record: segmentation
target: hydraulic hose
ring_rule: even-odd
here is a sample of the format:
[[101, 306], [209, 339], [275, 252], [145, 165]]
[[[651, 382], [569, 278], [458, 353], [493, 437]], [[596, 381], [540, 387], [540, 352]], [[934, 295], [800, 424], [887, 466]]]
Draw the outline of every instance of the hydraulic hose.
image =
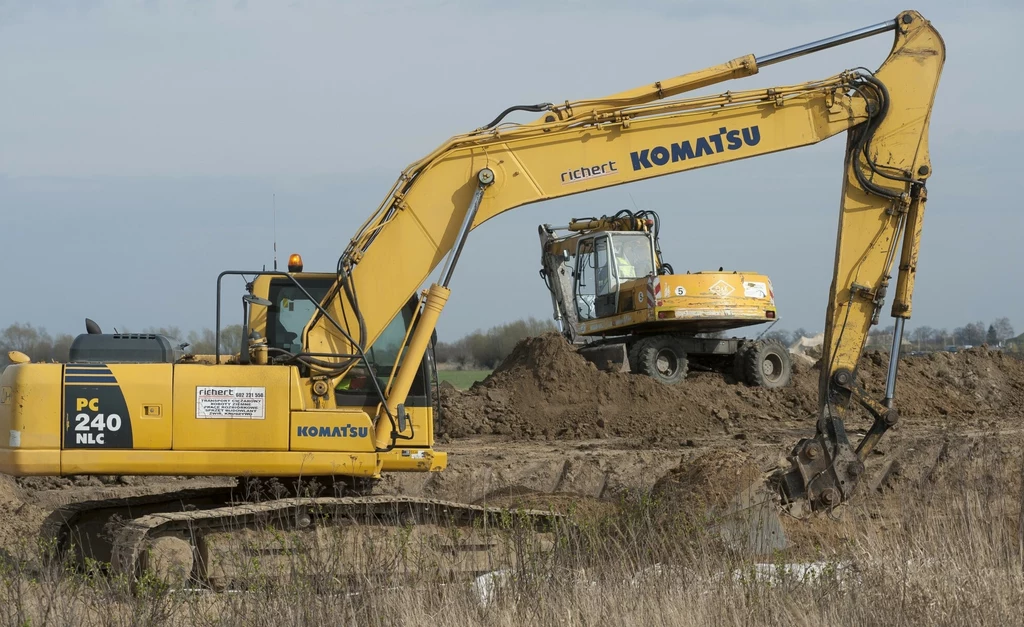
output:
[[512, 106], [506, 109], [501, 113], [492, 121], [488, 124], [480, 128], [479, 130], [483, 130], [492, 128], [501, 122], [501, 120], [509, 114], [515, 111], [541, 112], [551, 110], [553, 106], [551, 103], [541, 103], [536, 105], [520, 105]]

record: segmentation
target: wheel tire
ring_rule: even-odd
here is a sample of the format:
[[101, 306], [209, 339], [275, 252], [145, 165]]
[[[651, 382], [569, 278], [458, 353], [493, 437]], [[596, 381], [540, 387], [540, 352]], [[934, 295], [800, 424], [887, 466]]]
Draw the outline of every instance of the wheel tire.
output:
[[674, 385], [683, 381], [687, 375], [688, 367], [688, 359], [682, 342], [676, 338], [668, 335], [661, 335], [642, 339], [637, 343], [635, 352], [638, 372], [667, 385]]
[[748, 342], [741, 344], [734, 356], [732, 373], [737, 384], [750, 384], [747, 378], [746, 369], [746, 356], [750, 348], [751, 344]]
[[787, 386], [791, 380], [792, 370], [791, 358], [788, 351], [780, 342], [772, 340], [754, 342], [746, 352], [744, 357], [746, 381], [753, 386], [774, 389]]

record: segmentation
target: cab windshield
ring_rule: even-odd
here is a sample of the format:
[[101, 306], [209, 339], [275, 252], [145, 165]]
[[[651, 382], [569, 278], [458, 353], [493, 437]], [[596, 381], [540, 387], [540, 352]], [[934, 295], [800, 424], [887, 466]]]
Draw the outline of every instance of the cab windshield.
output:
[[[405, 355], [399, 356], [399, 350], [406, 336], [408, 326], [418, 305], [415, 297], [387, 326], [372, 346], [366, 349], [367, 362], [356, 363], [334, 389], [338, 405], [360, 407], [377, 402], [376, 388], [370, 378], [375, 377], [381, 389], [386, 389], [393, 370], [401, 364]], [[318, 303], [322, 301], [333, 284], [333, 278], [301, 279], [302, 286], [317, 302], [312, 301], [289, 279], [271, 281], [267, 296], [272, 304], [267, 310], [267, 345], [296, 353], [302, 352], [302, 331], [316, 313]], [[431, 405], [431, 396], [427, 374], [433, 370], [433, 349], [428, 347], [421, 368], [414, 380], [405, 405], [409, 407]]]
[[333, 282], [331, 279], [307, 279], [302, 281], [303, 287], [317, 302], [310, 300], [300, 288], [289, 280], [278, 280], [271, 282], [269, 289], [269, 299], [272, 304], [267, 311], [267, 341], [269, 346], [282, 349], [294, 353], [302, 352], [302, 332], [306, 324], [310, 321], [317, 310], [317, 305], [325, 297]]
[[616, 278], [619, 282], [647, 276], [654, 273], [654, 263], [650, 238], [644, 233], [614, 233], [611, 239], [615, 263]]

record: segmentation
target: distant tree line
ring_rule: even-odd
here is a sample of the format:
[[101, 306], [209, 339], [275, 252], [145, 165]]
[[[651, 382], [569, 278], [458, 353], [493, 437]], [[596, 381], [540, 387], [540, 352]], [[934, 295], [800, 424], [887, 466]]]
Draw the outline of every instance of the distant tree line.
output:
[[[507, 356], [518, 342], [525, 338], [556, 330], [553, 322], [530, 317], [495, 326], [485, 331], [477, 330], [455, 341], [437, 343], [436, 355], [438, 363], [451, 364], [463, 369], [492, 369]], [[951, 330], [921, 326], [908, 329], [904, 337], [917, 351], [941, 350], [949, 346], [1003, 346], [1013, 350], [1024, 350], [1024, 336], [1015, 339], [1015, 332], [1008, 318], [1000, 317], [987, 324], [979, 320]], [[19, 351], [29, 356], [33, 362], [65, 362], [68, 358], [70, 348], [75, 336], [65, 333], [51, 335], [46, 329], [27, 323], [14, 323], [0, 331], [0, 367], [8, 365], [8, 351]], [[137, 332], [166, 335], [176, 344], [188, 344], [186, 351], [193, 354], [213, 354], [215, 350], [215, 333], [209, 328], [184, 332], [177, 327], [151, 327]], [[221, 330], [221, 353], [238, 353], [241, 342], [241, 325], [230, 325]], [[891, 344], [895, 326], [875, 327], [869, 331], [868, 348], [888, 349]], [[772, 329], [764, 336], [790, 346], [803, 337], [813, 337], [816, 333], [799, 328], [794, 331]], [[119, 328], [120, 333], [135, 332]]]
[[[926, 326], [920, 326], [909, 329], [905, 332], [904, 340], [909, 343], [917, 350], [925, 351], [932, 350], [941, 350], [949, 346], [962, 347], [987, 345], [991, 347], [1001, 346], [1015, 338], [1015, 331], [1008, 318], [1002, 317], [987, 324], [983, 321], [972, 322], [951, 330]], [[870, 336], [872, 346], [881, 345], [880, 347], [891, 346], [894, 330], [894, 326], [889, 326], [873, 329]]]
[[[912, 345], [915, 350], [927, 351], [944, 349], [951, 346], [962, 347], [987, 345], [991, 347], [1002, 346], [1013, 348], [1024, 348], [1017, 345], [1014, 328], [1007, 317], [1000, 317], [987, 324], [983, 321], [972, 322], [951, 330], [926, 326], [919, 326], [906, 329], [903, 341]], [[883, 327], [874, 327], [870, 330], [867, 347], [887, 349], [891, 346], [895, 329], [894, 324]], [[801, 328], [791, 332], [784, 330], [773, 330], [765, 334], [766, 338], [778, 340], [789, 347], [803, 337], [811, 337], [816, 334]]]
[[438, 363], [453, 364], [462, 369], [478, 368], [492, 369], [508, 356], [517, 343], [525, 338], [557, 330], [552, 321], [540, 321], [531, 317], [492, 327], [486, 331], [478, 330], [452, 342], [438, 342], [435, 352]]
[[[0, 331], [0, 368], [9, 364], [8, 355], [9, 351], [19, 351], [26, 354], [34, 362], [66, 362], [75, 336], [67, 333], [52, 335], [44, 328], [34, 326], [29, 323], [14, 323]], [[152, 327], [138, 331], [132, 331], [125, 329], [117, 329], [122, 333], [139, 332], [165, 335], [176, 345], [187, 343], [186, 351], [193, 354], [215, 354], [215, 332], [211, 329], [183, 332], [178, 327]], [[221, 329], [221, 353], [238, 353], [241, 342], [241, 325], [232, 325]]]
[[[437, 361], [457, 365], [463, 368], [493, 368], [510, 353], [513, 347], [524, 338], [556, 330], [552, 322], [529, 318], [492, 327], [486, 331], [478, 330], [454, 342], [439, 342], [436, 349]], [[15, 350], [24, 353], [34, 362], [66, 362], [75, 336], [67, 333], [51, 334], [44, 328], [27, 323], [13, 323], [0, 331], [0, 367], [8, 366], [8, 353]], [[140, 330], [117, 328], [118, 333], [152, 333], [166, 336], [176, 345], [188, 343], [186, 351], [193, 354], [213, 354], [215, 350], [215, 332], [211, 329], [186, 331], [173, 327], [152, 327]], [[237, 354], [241, 343], [241, 325], [230, 325], [221, 330], [221, 353]]]
[[19, 351], [26, 354], [35, 362], [63, 362], [67, 360], [71, 344], [74, 339], [72, 335], [63, 333], [52, 336], [43, 328], [35, 327], [28, 323], [14, 323], [0, 331], [0, 364], [7, 365], [9, 351]]

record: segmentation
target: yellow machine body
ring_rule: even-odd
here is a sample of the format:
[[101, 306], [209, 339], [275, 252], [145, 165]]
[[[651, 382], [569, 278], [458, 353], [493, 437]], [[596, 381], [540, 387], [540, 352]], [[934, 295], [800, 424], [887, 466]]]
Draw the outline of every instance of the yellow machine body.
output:
[[776, 319], [777, 311], [770, 279], [765, 275], [756, 273], [703, 271], [697, 273], [677, 275], [665, 275], [630, 280], [619, 287], [618, 311], [613, 315], [579, 322], [580, 335], [602, 335], [622, 333], [630, 329], [671, 330], [696, 334], [732, 329], [770, 322]]
[[424, 442], [387, 453], [377, 453], [374, 444], [373, 407], [318, 409], [305, 405], [295, 367], [191, 364], [26, 364], [9, 366], [0, 377], [0, 433], [6, 434], [7, 446], [0, 449], [0, 472], [17, 476], [93, 474], [269, 476], [329, 475], [378, 476], [382, 470], [441, 470], [446, 464], [446, 454], [432, 451], [432, 413], [429, 407], [409, 408], [409, 417]]
[[562, 327], [563, 334], [572, 342], [578, 337], [620, 335], [632, 332], [672, 332], [691, 335], [739, 328], [778, 320], [772, 283], [767, 276], [759, 273], [718, 270], [678, 274], [663, 259], [659, 242], [660, 218], [656, 212], [624, 210], [615, 215], [571, 220], [564, 228], [543, 224], [538, 229], [541, 246], [541, 275], [551, 295], [554, 317]]
[[565, 339], [576, 346], [579, 354], [604, 370], [644, 373], [667, 385], [684, 382], [691, 367], [727, 374], [740, 382], [758, 386], [783, 387], [789, 384], [792, 371], [790, 355], [781, 342], [725, 336], [723, 332], [779, 320], [770, 278], [759, 273], [718, 270], [679, 274], [663, 258], [659, 241], [661, 219], [656, 211], [622, 210], [614, 215], [571, 220], [567, 226], [540, 225], [541, 276], [550, 294], [554, 317]]

